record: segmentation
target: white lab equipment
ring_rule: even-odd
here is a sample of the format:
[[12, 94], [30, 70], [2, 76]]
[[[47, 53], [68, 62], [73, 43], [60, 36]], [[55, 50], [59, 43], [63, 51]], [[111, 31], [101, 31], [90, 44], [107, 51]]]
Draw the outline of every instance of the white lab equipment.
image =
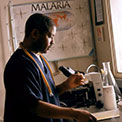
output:
[[104, 76], [105, 74], [105, 83], [106, 87], [108, 85], [113, 85], [113, 87], [115, 91], [117, 99], [119, 102], [121, 99], [122, 95], [116, 82], [111, 70], [110, 66], [110, 62], [105, 62], [101, 63], [103, 64], [103, 69], [105, 73]]
[[103, 95], [104, 103], [104, 107], [106, 110], [110, 110], [117, 109], [116, 97], [113, 85], [109, 85], [107, 86], [103, 86]]
[[120, 114], [120, 118], [119, 122], [122, 122], [122, 101], [121, 101], [117, 103], [119, 104], [118, 105]]

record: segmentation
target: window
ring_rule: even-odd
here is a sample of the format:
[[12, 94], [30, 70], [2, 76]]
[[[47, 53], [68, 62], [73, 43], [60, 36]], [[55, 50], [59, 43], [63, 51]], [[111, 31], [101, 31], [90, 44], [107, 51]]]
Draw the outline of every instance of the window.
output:
[[107, 17], [107, 22], [109, 31], [109, 35], [111, 44], [112, 51], [113, 67], [114, 73], [116, 77], [121, 78], [122, 78], [122, 0], [105, 0], [106, 9], [107, 15], [106, 13]]
[[117, 71], [120, 73], [122, 73], [122, 0], [110, 0], [111, 17], [112, 21], [113, 35], [114, 40], [115, 52], [116, 59]]

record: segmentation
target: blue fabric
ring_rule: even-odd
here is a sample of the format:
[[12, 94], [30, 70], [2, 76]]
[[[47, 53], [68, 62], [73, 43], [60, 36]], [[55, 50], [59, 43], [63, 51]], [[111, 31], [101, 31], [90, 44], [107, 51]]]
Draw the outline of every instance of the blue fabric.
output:
[[45, 76], [51, 88], [54, 95], [55, 96], [50, 96], [47, 87], [44, 82], [42, 78], [41, 74], [38, 67], [37, 66], [24, 52], [22, 49], [17, 49], [15, 53], [12, 55], [10, 59], [6, 65], [4, 73], [4, 82], [6, 90], [6, 100], [5, 105], [4, 122], [62, 122], [62, 119], [48, 119], [39, 117], [29, 112], [29, 110], [30, 106], [34, 106], [36, 105], [38, 100], [42, 100], [59, 106], [59, 100], [57, 92], [49, 70], [46, 64], [43, 59], [42, 61], [44, 65], [44, 69], [38, 59], [35, 55], [31, 53], [31, 54], [33, 57], [38, 63], [44, 73]]

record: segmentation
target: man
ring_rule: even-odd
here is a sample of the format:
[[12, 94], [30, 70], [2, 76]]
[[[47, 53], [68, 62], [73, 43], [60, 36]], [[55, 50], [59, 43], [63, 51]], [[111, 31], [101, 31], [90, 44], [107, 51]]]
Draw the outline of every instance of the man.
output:
[[78, 122], [95, 122], [97, 121], [95, 117], [90, 114], [89, 112], [82, 110], [78, 110], [73, 108], [69, 108], [61, 107], [59, 101], [58, 95], [62, 94], [63, 93], [67, 90], [84, 84], [84, 78], [82, 74], [78, 74], [72, 75], [65, 81], [61, 84], [57, 86], [54, 85], [54, 82], [50, 67], [49, 66], [47, 60], [41, 54], [46, 53], [54, 42], [54, 36], [56, 33], [56, 27], [52, 20], [48, 17], [42, 14], [37, 13], [32, 15], [31, 15], [27, 21], [25, 27], [25, 35], [24, 39], [22, 43], [20, 43], [20, 46], [14, 53], [11, 57], [6, 65], [4, 73], [4, 80], [6, 91], [6, 98], [5, 107], [4, 122], [63, 122], [63, 119], [68, 119], [75, 120]]

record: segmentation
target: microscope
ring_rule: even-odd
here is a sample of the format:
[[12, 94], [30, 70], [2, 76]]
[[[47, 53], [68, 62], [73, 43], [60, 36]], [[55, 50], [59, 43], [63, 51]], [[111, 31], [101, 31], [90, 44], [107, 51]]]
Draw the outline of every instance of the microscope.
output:
[[66, 92], [62, 95], [59, 97], [62, 104], [62, 106], [64, 102], [65, 106], [69, 107], [73, 107], [77, 108], [82, 107], [89, 107], [93, 105], [94, 105], [99, 109], [103, 108], [104, 104], [103, 103], [103, 92], [102, 81], [101, 74], [99, 72], [95, 72], [85, 73], [81, 71], [76, 71], [70, 68], [71, 67], [60, 66], [59, 69], [65, 76], [69, 77], [70, 75], [78, 73], [78, 72], [83, 74], [87, 80], [88, 81], [84, 86], [80, 86], [76, 88], [74, 88]]

